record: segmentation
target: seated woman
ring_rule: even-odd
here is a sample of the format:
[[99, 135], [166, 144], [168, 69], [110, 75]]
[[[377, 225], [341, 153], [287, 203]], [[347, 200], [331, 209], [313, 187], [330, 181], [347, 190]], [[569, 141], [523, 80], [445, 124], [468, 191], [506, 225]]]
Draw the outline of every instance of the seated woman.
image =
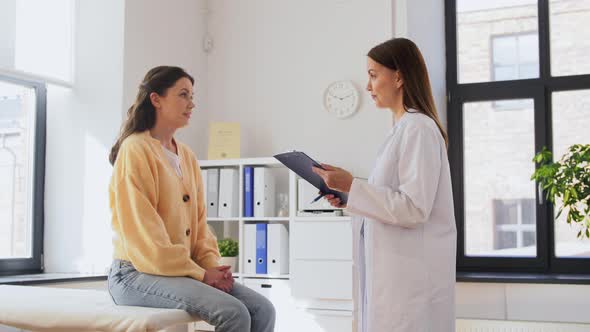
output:
[[236, 283], [228, 266], [218, 266], [219, 254], [216, 239], [207, 226], [203, 184], [199, 164], [191, 149], [174, 138], [176, 130], [188, 124], [193, 108], [193, 78], [179, 67], [161, 66], [149, 70], [140, 86], [135, 103], [129, 109], [119, 137], [112, 148], [109, 159], [114, 167], [109, 190], [114, 234], [114, 259], [108, 279], [109, 292], [116, 304], [181, 309], [198, 316], [221, 332], [269, 332], [274, 330], [275, 316], [274, 307], [267, 299], [251, 289]]

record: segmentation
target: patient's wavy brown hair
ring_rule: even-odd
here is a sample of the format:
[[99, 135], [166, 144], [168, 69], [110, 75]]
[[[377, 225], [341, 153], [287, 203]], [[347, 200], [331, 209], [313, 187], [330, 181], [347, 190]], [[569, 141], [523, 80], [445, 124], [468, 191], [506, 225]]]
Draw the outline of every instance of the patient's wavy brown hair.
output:
[[122, 142], [133, 133], [146, 131], [154, 127], [156, 120], [156, 111], [150, 99], [150, 95], [153, 91], [159, 95], [164, 96], [169, 88], [171, 88], [180, 78], [188, 78], [194, 85], [194, 79], [180, 67], [168, 66], [158, 66], [148, 71], [140, 85], [134, 104], [127, 110], [127, 117], [122, 125], [119, 136], [111, 149], [109, 157], [109, 162], [114, 166]]

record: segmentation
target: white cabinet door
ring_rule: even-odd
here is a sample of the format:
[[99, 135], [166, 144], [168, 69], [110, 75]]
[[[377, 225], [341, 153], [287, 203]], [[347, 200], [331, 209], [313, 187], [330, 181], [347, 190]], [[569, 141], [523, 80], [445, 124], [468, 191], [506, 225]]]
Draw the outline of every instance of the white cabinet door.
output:
[[315, 260], [319, 259], [338, 260], [352, 260], [352, 234], [350, 220], [346, 219], [342, 221], [319, 221], [309, 218], [309, 221], [305, 220], [297, 219], [294, 223], [292, 238], [293, 244], [293, 259], [308, 259]]
[[275, 307], [276, 317], [275, 331], [285, 331], [297, 321], [297, 317], [295, 313], [297, 309], [291, 295], [290, 283], [289, 280], [265, 279], [244, 279], [244, 285], [256, 291], [271, 301]]
[[293, 302], [289, 299], [291, 299], [290, 288], [289, 280], [271, 279], [257, 279], [246, 278], [244, 281], [244, 285], [256, 291], [261, 294], [267, 298], [276, 305], [288, 305]]
[[352, 311], [317, 310], [308, 310], [296, 306], [294, 299], [290, 295], [290, 280], [262, 279], [252, 279], [248, 278], [244, 280], [244, 285], [258, 292], [270, 300], [275, 307], [276, 313], [276, 320], [275, 331], [280, 332], [347, 332], [351, 331], [352, 321]]
[[[295, 325], [296, 329], [288, 330], [295, 332], [352, 332], [352, 311], [346, 311], [316, 310], [303, 310], [300, 318]], [[276, 330], [282, 332], [282, 330]]]
[[[292, 264], [291, 277], [294, 296], [299, 303], [306, 303], [305, 306], [309, 308], [336, 309], [341, 309], [346, 306], [346, 302], [352, 301], [352, 235], [350, 219], [334, 220], [325, 220], [309, 217], [304, 220], [296, 219], [293, 229]], [[326, 305], [318, 304], [318, 301], [327, 303]], [[334, 302], [331, 307], [329, 302]]]
[[292, 276], [293, 294], [298, 300], [302, 298], [329, 300], [352, 300], [352, 261], [309, 260], [295, 260], [293, 263], [293, 272]]

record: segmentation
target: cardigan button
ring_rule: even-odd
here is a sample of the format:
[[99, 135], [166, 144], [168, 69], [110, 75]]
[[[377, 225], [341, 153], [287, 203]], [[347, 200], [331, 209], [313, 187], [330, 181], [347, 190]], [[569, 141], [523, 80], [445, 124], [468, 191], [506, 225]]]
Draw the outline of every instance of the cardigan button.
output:
[[190, 234], [191, 233], [190, 229], [188, 229], [187, 228], [186, 233], [187, 238]]
[[190, 200], [190, 196], [187, 194], [183, 195], [183, 198], [182, 198], [184, 202], [188, 202]]

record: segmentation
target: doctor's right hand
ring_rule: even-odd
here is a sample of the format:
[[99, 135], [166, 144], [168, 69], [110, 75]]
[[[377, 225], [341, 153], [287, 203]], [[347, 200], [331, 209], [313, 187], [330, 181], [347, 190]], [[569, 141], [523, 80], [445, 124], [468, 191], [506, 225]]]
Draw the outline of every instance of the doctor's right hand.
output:
[[332, 206], [336, 208], [345, 208], [346, 206], [346, 204], [341, 204], [340, 198], [333, 196], [335, 195], [329, 194], [323, 197], [332, 205], [330, 206]]
[[312, 171], [321, 177], [328, 187], [330, 189], [346, 193], [350, 191], [353, 181], [353, 177], [351, 173], [341, 168], [326, 164], [322, 163], [320, 168], [312, 165]]

